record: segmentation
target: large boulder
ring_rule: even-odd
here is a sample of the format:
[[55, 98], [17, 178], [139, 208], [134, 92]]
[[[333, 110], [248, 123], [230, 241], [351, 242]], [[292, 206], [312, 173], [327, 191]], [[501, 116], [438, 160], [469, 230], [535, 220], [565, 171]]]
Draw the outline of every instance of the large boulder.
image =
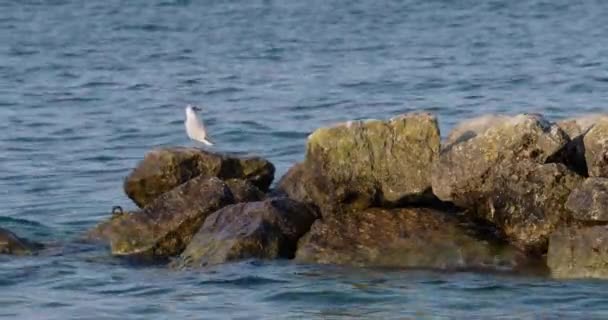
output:
[[16, 235], [10, 231], [4, 228], [0, 228], [0, 254], [24, 255], [30, 254], [35, 250], [40, 248], [40, 245], [31, 242], [27, 240], [21, 238]]
[[218, 178], [198, 176], [172, 190], [161, 195], [144, 208], [135, 212], [118, 214], [114, 215], [109, 221], [104, 222], [88, 233], [89, 238], [95, 240], [104, 240], [110, 243], [113, 255], [141, 258], [163, 259], [180, 254], [204, 222], [208, 215], [225, 206], [234, 203], [234, 198], [226, 184]]
[[309, 206], [287, 198], [280, 198], [276, 199], [269, 199], [259, 202], [242, 203], [228, 206], [210, 215], [175, 264], [178, 267], [198, 267], [222, 263], [241, 259], [256, 258], [263, 259], [286, 258], [292, 258], [295, 252], [298, 239], [307, 232], [317, 216], [316, 212]]
[[513, 248], [497, 240], [490, 231], [479, 229], [473, 224], [463, 221], [454, 215], [426, 208], [391, 209], [370, 208], [366, 210], [343, 215], [338, 215], [316, 221], [309, 232], [299, 242], [296, 260], [309, 263], [336, 264], [366, 267], [413, 267], [447, 269], [476, 268], [513, 269], [522, 264], [522, 256]]
[[585, 157], [589, 176], [594, 177], [603, 177], [608, 178], [608, 119], [603, 119], [602, 121], [598, 121], [587, 133], [583, 138], [585, 151]]
[[571, 216], [565, 205], [570, 193], [583, 182], [583, 178], [562, 164], [539, 164], [529, 160], [503, 167], [496, 174], [493, 183], [486, 196], [486, 200], [477, 207], [477, 214], [499, 227], [512, 244], [529, 253], [540, 255], [547, 251], [548, 236], [559, 226], [568, 222]]
[[547, 257], [547, 263], [552, 275], [557, 278], [608, 278], [608, 225], [599, 225], [586, 227], [580, 226], [565, 227], [559, 229], [551, 235]]
[[489, 129], [512, 119], [507, 115], [491, 114], [487, 114], [461, 122], [454, 127], [443, 143], [443, 149], [448, 148], [452, 145], [462, 143], [475, 137], [483, 133]]
[[567, 209], [569, 209], [573, 218], [580, 221], [597, 222], [608, 222], [608, 178], [595, 178], [588, 178], [577, 188], [571, 193], [566, 204]]
[[[306, 175], [307, 196], [325, 212], [342, 211], [355, 211], [375, 205], [395, 205], [410, 202], [426, 201], [434, 198], [431, 191], [430, 176], [431, 164], [438, 156], [440, 141], [440, 136], [436, 118], [432, 114], [422, 113], [400, 115], [387, 121], [374, 120], [362, 121], [352, 121], [332, 127], [316, 129], [308, 138], [306, 157], [303, 165]], [[299, 192], [297, 187], [291, 189]]]
[[274, 177], [275, 167], [268, 161], [258, 157], [244, 158], [212, 153], [201, 149], [180, 147], [152, 149], [125, 180], [124, 189], [127, 195], [140, 207], [145, 206], [162, 194], [197, 176], [210, 177], [217, 177], [224, 180], [233, 179], [247, 180], [263, 191], [267, 191]]
[[247, 202], [251, 202], [263, 200], [267, 196], [261, 190], [248, 180], [234, 179], [229, 179], [225, 181], [232, 194], [234, 198], [235, 203]]
[[314, 192], [310, 190], [314, 185], [312, 178], [313, 176], [306, 170], [306, 166], [302, 163], [298, 163], [293, 165], [278, 182], [275, 192], [280, 195], [284, 195], [292, 199], [305, 203], [315, 203], [310, 195]]
[[584, 175], [588, 175], [588, 170], [585, 155], [584, 137], [587, 133], [596, 123], [608, 120], [608, 115], [602, 114], [593, 114], [580, 117], [561, 120], [556, 123], [569, 136], [570, 140], [566, 148], [567, 152], [565, 163], [579, 174]]
[[566, 134], [556, 125], [550, 123], [538, 115], [524, 114], [494, 121], [489, 128], [483, 127], [478, 130], [463, 131], [466, 137], [452, 137], [453, 143], [443, 148], [438, 160], [434, 163], [431, 180], [434, 194], [441, 200], [451, 202], [461, 207], [466, 208], [474, 207], [484, 200], [479, 197], [486, 194], [497, 171], [504, 171], [503, 167], [525, 160], [533, 161], [540, 164], [555, 161], [563, 156], [565, 146], [569, 140]]

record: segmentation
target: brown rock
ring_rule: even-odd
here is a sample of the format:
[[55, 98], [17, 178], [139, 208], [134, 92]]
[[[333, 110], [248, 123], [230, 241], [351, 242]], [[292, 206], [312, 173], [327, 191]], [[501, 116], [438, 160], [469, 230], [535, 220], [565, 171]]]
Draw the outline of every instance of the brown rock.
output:
[[242, 259], [255, 258], [263, 259], [286, 258], [292, 258], [295, 252], [298, 239], [309, 230], [310, 226], [317, 217], [316, 213], [311, 207], [287, 198], [269, 199], [263, 201], [237, 204], [226, 207], [210, 215], [192, 240], [175, 265], [179, 267], [204, 266]]
[[608, 178], [587, 178], [582, 184], [571, 193], [566, 204], [567, 209], [569, 209], [573, 218], [581, 221], [598, 222], [608, 222]]
[[108, 221], [102, 223], [88, 234], [90, 239], [108, 241], [114, 255], [142, 258], [166, 258], [180, 254], [203, 223], [208, 215], [225, 206], [234, 203], [234, 199], [229, 189], [224, 182], [215, 177], [209, 178], [198, 176], [172, 190], [161, 195], [144, 208], [134, 212], [115, 215]]
[[35, 250], [39, 248], [39, 245], [33, 243], [19, 237], [10, 231], [6, 229], [0, 228], [0, 254], [24, 255], [31, 254]]
[[360, 266], [389, 267], [415, 267], [444, 269], [477, 268], [513, 268], [518, 264], [517, 260], [522, 257], [513, 248], [488, 239], [493, 237], [482, 238], [478, 232], [452, 215], [430, 209], [417, 208], [405, 209], [373, 209], [342, 215], [338, 215], [316, 221], [308, 234], [300, 240], [295, 260], [306, 262]]
[[566, 228], [561, 228], [552, 234], [550, 238], [547, 259], [547, 263], [551, 271], [552, 276], [559, 278], [608, 278], [608, 226], [604, 225], [600, 226], [580, 227], [573, 226]]
[[597, 122], [587, 133], [583, 138], [585, 151], [585, 156], [589, 177], [601, 177], [608, 178], [608, 119], [605, 119]]
[[129, 176], [125, 179], [124, 188], [126, 193], [139, 207], [143, 207], [162, 194], [197, 176], [210, 177], [218, 177], [223, 180], [234, 179], [248, 180], [262, 191], [267, 191], [273, 179], [275, 168], [270, 162], [261, 158], [242, 158], [212, 153], [201, 149], [178, 147], [155, 149], [148, 153]]

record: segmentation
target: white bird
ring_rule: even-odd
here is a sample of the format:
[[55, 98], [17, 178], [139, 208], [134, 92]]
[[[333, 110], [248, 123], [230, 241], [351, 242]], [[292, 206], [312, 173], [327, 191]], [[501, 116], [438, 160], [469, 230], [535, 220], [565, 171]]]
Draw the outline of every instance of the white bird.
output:
[[188, 105], [185, 110], [186, 114], [185, 126], [188, 137], [193, 140], [198, 141], [206, 145], [211, 146], [214, 144], [208, 140], [206, 130], [202, 122], [197, 115], [196, 112], [202, 110], [196, 106]]

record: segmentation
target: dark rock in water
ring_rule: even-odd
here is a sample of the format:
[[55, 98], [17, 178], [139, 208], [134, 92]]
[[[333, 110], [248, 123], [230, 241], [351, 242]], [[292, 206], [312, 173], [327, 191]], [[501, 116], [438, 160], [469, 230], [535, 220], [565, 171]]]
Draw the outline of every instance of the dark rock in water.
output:
[[447, 269], [476, 268], [513, 269], [519, 265], [523, 256], [512, 247], [494, 240], [492, 236], [480, 233], [473, 225], [463, 222], [454, 215], [430, 209], [420, 208], [398, 209], [386, 209], [372, 208], [363, 211], [342, 215], [337, 215], [316, 221], [309, 232], [299, 242], [296, 260], [303, 262], [360, 266], [387, 267], [413, 267]]
[[568, 140], [566, 134], [556, 125], [550, 123], [539, 116], [526, 114], [497, 120], [494, 125], [482, 130], [474, 130], [472, 136], [463, 138], [453, 137], [454, 143], [443, 149], [432, 170], [432, 181], [433, 191], [438, 198], [444, 201], [452, 202], [460, 207], [467, 208], [475, 207], [484, 200], [479, 197], [487, 194], [488, 190], [497, 171], [504, 171], [503, 167], [515, 164], [524, 160], [529, 160], [540, 164], [550, 162], [562, 157]]
[[566, 204], [566, 206], [571, 212], [573, 218], [582, 221], [589, 221], [608, 222], [608, 178], [587, 178], [582, 184], [571, 193]]
[[0, 254], [25, 255], [30, 254], [34, 251], [41, 248], [41, 245], [33, 243], [24, 239], [20, 238], [9, 230], [0, 227]]
[[565, 205], [570, 193], [583, 182], [584, 178], [575, 173], [562, 164], [539, 164], [529, 160], [503, 167], [497, 172], [492, 186], [489, 191], [486, 202], [479, 206], [477, 213], [500, 228], [512, 244], [527, 252], [539, 255], [547, 251], [548, 236], [559, 226], [569, 221], [571, 216]]
[[124, 188], [126, 193], [139, 207], [143, 207], [162, 194], [197, 176], [210, 177], [217, 177], [224, 180], [231, 179], [240, 179], [247, 180], [263, 191], [267, 191], [274, 177], [275, 167], [268, 161], [261, 158], [242, 158], [212, 153], [201, 149], [178, 147], [155, 149], [148, 153], [129, 176], [125, 179]]
[[608, 115], [595, 114], [593, 115], [589, 115], [582, 117], [567, 119], [557, 122], [557, 125], [569, 136], [570, 140], [566, 148], [567, 151], [565, 164], [578, 173], [585, 176], [588, 176], [588, 170], [585, 155], [584, 137], [591, 128], [599, 121], [608, 119]]
[[298, 239], [308, 231], [312, 223], [318, 217], [315, 211], [309, 206], [287, 198], [275, 198], [259, 202], [243, 203], [226, 207], [210, 215], [175, 264], [178, 267], [204, 266], [242, 259], [255, 258], [265, 259], [282, 258], [292, 258], [295, 252]]
[[353, 121], [333, 127], [318, 129], [308, 137], [306, 158], [304, 162], [305, 180], [307, 185], [302, 189], [298, 186], [287, 187], [283, 182], [283, 188], [298, 194], [304, 189], [314, 203], [326, 212], [359, 210], [376, 205], [396, 205], [435, 199], [431, 191], [430, 176], [431, 164], [438, 156], [440, 141], [440, 136], [436, 118], [432, 114], [421, 113], [401, 115], [388, 121], [371, 120], [367, 121]]
[[89, 239], [104, 240], [109, 241], [113, 255], [141, 258], [166, 258], [180, 254], [203, 223], [208, 215], [225, 206], [234, 203], [234, 199], [227, 185], [217, 177], [210, 178], [199, 176], [161, 195], [144, 208], [134, 212], [115, 215], [108, 221], [102, 223], [89, 233]]
[[561, 228], [552, 234], [550, 238], [547, 259], [547, 263], [552, 275], [557, 278], [608, 278], [608, 226], [603, 225], [601, 226], [577, 227]]
[[254, 184], [247, 180], [235, 179], [230, 179], [225, 181], [230, 190], [233, 195], [235, 203], [259, 201], [265, 199], [265, 194], [258, 188]]
[[608, 119], [603, 119], [602, 121], [598, 121], [587, 133], [584, 137], [583, 142], [584, 140], [585, 155], [588, 171], [590, 177], [601, 177], [608, 178]]

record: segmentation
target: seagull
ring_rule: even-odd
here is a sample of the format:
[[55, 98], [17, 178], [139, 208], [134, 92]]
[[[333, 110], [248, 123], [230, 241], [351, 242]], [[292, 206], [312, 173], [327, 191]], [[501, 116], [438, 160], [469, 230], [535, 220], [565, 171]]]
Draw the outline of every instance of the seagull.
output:
[[186, 114], [185, 126], [188, 137], [193, 140], [198, 141], [204, 144], [209, 146], [213, 146], [213, 143], [208, 140], [206, 130], [202, 122], [197, 115], [195, 111], [201, 111], [201, 109], [195, 106], [187, 105], [185, 110]]

